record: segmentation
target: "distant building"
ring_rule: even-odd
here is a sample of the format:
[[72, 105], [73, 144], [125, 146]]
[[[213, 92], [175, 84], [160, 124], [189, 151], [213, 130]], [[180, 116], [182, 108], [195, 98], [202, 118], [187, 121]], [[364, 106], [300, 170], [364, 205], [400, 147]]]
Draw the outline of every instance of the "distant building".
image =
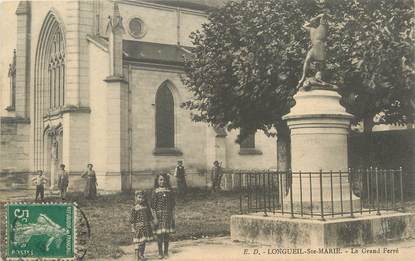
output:
[[[172, 171], [177, 160], [183, 160], [186, 167], [189, 185], [205, 185], [207, 178], [204, 171], [210, 169], [214, 160], [218, 160], [228, 169], [263, 169], [276, 167], [276, 141], [259, 132], [240, 145], [235, 143], [237, 132], [228, 133], [223, 130], [215, 130], [205, 124], [191, 122], [189, 111], [181, 108], [180, 104], [191, 97], [182, 84], [180, 76], [183, 72], [183, 56], [187, 56], [192, 45], [188, 36], [206, 21], [206, 10], [222, 1], [176, 1], [90, 0], [69, 0], [65, 1], [16, 1], [16, 8], [5, 8], [2, 13], [16, 19], [17, 29], [11, 28], [7, 33], [11, 39], [16, 31], [17, 40], [15, 56], [10, 61], [10, 68], [3, 68], [0, 73], [9, 78], [10, 86], [0, 85], [1, 96], [9, 96], [8, 102], [1, 100], [0, 169], [0, 183], [3, 188], [25, 183], [28, 173], [40, 169], [46, 172], [53, 184], [57, 182], [56, 171], [59, 164], [64, 162], [70, 174], [72, 188], [79, 189], [80, 174], [88, 162], [93, 163], [98, 177], [99, 189], [115, 191], [132, 187], [151, 187], [154, 172]], [[13, 53], [13, 47], [8, 52]]]

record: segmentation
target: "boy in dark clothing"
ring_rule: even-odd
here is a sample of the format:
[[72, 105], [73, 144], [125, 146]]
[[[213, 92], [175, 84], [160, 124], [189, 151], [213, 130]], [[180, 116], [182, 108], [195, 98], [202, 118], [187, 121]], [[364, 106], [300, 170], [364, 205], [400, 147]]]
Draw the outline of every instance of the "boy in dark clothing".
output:
[[187, 187], [185, 175], [185, 169], [182, 161], [178, 161], [175, 170], [174, 176], [176, 177], [177, 185], [177, 190], [179, 194], [185, 194], [187, 189]]
[[212, 169], [212, 191], [217, 191], [221, 189], [221, 179], [223, 175], [223, 173], [222, 168], [217, 160], [212, 164], [214, 165]]
[[65, 166], [64, 164], [60, 164], [60, 169], [58, 179], [58, 185], [61, 195], [61, 199], [64, 200], [66, 195], [67, 189], [69, 182], [69, 176], [67, 172], [65, 170]]

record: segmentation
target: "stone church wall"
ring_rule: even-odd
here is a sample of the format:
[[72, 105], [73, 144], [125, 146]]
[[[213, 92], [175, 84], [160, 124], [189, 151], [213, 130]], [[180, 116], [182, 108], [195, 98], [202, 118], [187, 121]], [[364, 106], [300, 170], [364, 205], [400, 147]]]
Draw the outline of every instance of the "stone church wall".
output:
[[255, 149], [262, 154], [254, 154], [242, 155], [238, 152], [240, 152], [240, 145], [235, 143], [239, 131], [233, 131], [230, 133], [228, 133], [227, 140], [227, 168], [234, 169], [246, 169], [244, 170], [257, 169], [261, 170], [268, 169], [277, 168], [277, 163], [276, 138], [271, 137], [267, 137], [263, 132], [258, 130], [255, 136]]
[[[89, 97], [88, 84], [88, 44], [85, 36], [93, 32], [93, 13], [91, 1], [84, 1], [70, 0], [68, 1], [32, 1], [32, 13], [37, 14], [32, 16], [31, 28], [32, 36], [31, 46], [32, 54], [32, 63], [34, 63], [35, 51], [37, 47], [40, 31], [45, 18], [48, 12], [52, 10], [61, 20], [66, 41], [66, 87], [65, 103], [67, 104], [87, 106]], [[33, 73], [31, 83], [33, 83]]]
[[[108, 55], [105, 45], [88, 44], [87, 35], [92, 35], [97, 28], [93, 19], [97, 12], [101, 15], [100, 33], [104, 35], [108, 15], [112, 15], [113, 1], [100, 1], [99, 11], [93, 10], [97, 2], [71, 0], [69, 1], [33, 1], [31, 26], [30, 81], [30, 118], [32, 122], [5, 122], [1, 125], [0, 168], [0, 179], [8, 179], [1, 184], [29, 183], [29, 176], [18, 173], [27, 173], [35, 171], [33, 150], [34, 146], [33, 128], [34, 110], [34, 72], [36, 51], [41, 30], [45, 18], [50, 11], [56, 14], [65, 34], [66, 46], [65, 104], [84, 108], [83, 112], [76, 111], [63, 113], [60, 120], [63, 125], [63, 143], [62, 160], [71, 176], [70, 190], [82, 190], [84, 181], [79, 177], [88, 162], [93, 163], [98, 177], [99, 189], [104, 189], [107, 182], [105, 176], [109, 176], [108, 164], [112, 151], [108, 149], [109, 140], [115, 140], [108, 136], [108, 126], [115, 123], [108, 120], [108, 115], [114, 107], [107, 92], [109, 85], [103, 80], [109, 76]], [[180, 108], [180, 104], [188, 99], [189, 95], [182, 84], [180, 78], [181, 69], [174, 66], [144, 66], [135, 64], [130, 66], [129, 87], [131, 91], [128, 97], [117, 98], [121, 103], [129, 101], [131, 105], [130, 111], [122, 104], [118, 109], [122, 120], [129, 118], [128, 123], [120, 127], [121, 159], [121, 173], [123, 188], [128, 187], [131, 178], [135, 187], [152, 187], [155, 173], [164, 172], [173, 172], [177, 160], [183, 160], [187, 171], [187, 181], [190, 186], [206, 186], [210, 181], [209, 173], [213, 160], [224, 158], [226, 168], [257, 168], [257, 166], [274, 166], [275, 141], [257, 137], [257, 144], [264, 155], [243, 156], [238, 154], [239, 146], [234, 143], [236, 136], [231, 133], [226, 137], [216, 137], [216, 133], [206, 124], [192, 122], [188, 111]], [[145, 23], [147, 33], [139, 41], [170, 44], [191, 45], [188, 34], [197, 29], [206, 18], [202, 12], [144, 4], [135, 4], [129, 5], [120, 0], [120, 12], [124, 19], [125, 34], [123, 39], [133, 39], [128, 32], [128, 19], [139, 16]], [[171, 82], [175, 108], [175, 139], [176, 147], [183, 155], [158, 155], [154, 154], [155, 144], [155, 98], [158, 87], [165, 81]], [[129, 126], [131, 130], [131, 141], [129, 137]], [[10, 172], [17, 174], [10, 178]], [[131, 159], [128, 148], [131, 147]]]
[[106, 137], [104, 129], [107, 123], [106, 120], [106, 107], [108, 106], [105, 98], [106, 96], [106, 90], [107, 86], [103, 80], [108, 76], [109, 72], [108, 66], [102, 66], [108, 64], [108, 53], [100, 49], [93, 44], [89, 44], [89, 50], [90, 60], [89, 64], [90, 74], [90, 106], [91, 110], [90, 119], [90, 133], [89, 137], [90, 141], [90, 161], [94, 166], [97, 176], [99, 184], [101, 177], [105, 175], [107, 154], [105, 141]]
[[[130, 40], [137, 40], [128, 33], [128, 23], [131, 18], [138, 17], [144, 22], [146, 33], [139, 40], [141, 41], [157, 43], [169, 44], [176, 45], [179, 41], [181, 45], [189, 46], [191, 45], [189, 37], [190, 32], [195, 31], [200, 28], [201, 24], [206, 21], [206, 15], [202, 12], [157, 5], [146, 3], [135, 3], [131, 2], [125, 3], [121, 1], [119, 4], [120, 13], [123, 18], [123, 24], [126, 31], [123, 39]], [[101, 29], [104, 33], [107, 21], [105, 18], [112, 14], [112, 2], [108, 1], [103, 1], [103, 12], [101, 22]]]
[[8, 118], [4, 117], [0, 119], [0, 189], [21, 188], [26, 188], [26, 186], [29, 182], [31, 173], [30, 168], [30, 126], [27, 121], [19, 121], [14, 118]]
[[[206, 157], [206, 141], [205, 137], [206, 129], [206, 125], [199, 123], [193, 123], [190, 119], [189, 112], [181, 108], [180, 105], [185, 100], [186, 94], [183, 87], [177, 72], [172, 72], [137, 69], [133, 70], [130, 82], [132, 110], [132, 120], [131, 124], [133, 141], [132, 145], [133, 163], [133, 170], [142, 172], [148, 170], [156, 170], [173, 169], [177, 160], [183, 160], [187, 168], [196, 169], [205, 167]], [[155, 148], [155, 101], [156, 91], [165, 80], [169, 80], [173, 84], [172, 92], [174, 97], [175, 109], [175, 146], [184, 154], [180, 156], [168, 156], [154, 155], [153, 151]]]
[[[178, 72], [144, 68], [132, 67], [130, 81], [132, 112], [130, 125], [132, 129], [132, 171], [124, 173], [123, 181], [128, 183], [132, 179], [133, 187], [152, 187], [154, 175], [160, 172], [173, 172], [177, 160], [183, 160], [187, 173], [187, 181], [190, 186], [207, 186], [210, 182], [210, 171], [213, 161], [217, 159], [223, 161], [223, 166], [227, 169], [259, 169], [276, 168], [276, 143], [275, 138], [268, 138], [261, 131], [256, 134], [256, 149], [261, 154], [245, 155], [239, 155], [240, 145], [235, 143], [237, 131], [230, 132], [226, 137], [218, 138], [215, 132], [206, 124], [192, 122], [189, 111], [180, 108], [180, 104], [190, 98], [189, 94], [181, 82]], [[155, 147], [155, 98], [158, 87], [166, 80], [170, 81], [173, 86], [172, 90], [175, 104], [175, 137], [176, 147], [184, 154], [176, 156], [157, 155], [153, 154]]]
[[193, 13], [184, 12], [180, 14], [181, 21], [180, 28], [180, 34], [181, 44], [185, 46], [192, 46], [191, 40], [189, 37], [191, 33], [196, 31], [197, 30], [201, 28], [202, 23], [206, 22], [206, 17], [193, 14]]

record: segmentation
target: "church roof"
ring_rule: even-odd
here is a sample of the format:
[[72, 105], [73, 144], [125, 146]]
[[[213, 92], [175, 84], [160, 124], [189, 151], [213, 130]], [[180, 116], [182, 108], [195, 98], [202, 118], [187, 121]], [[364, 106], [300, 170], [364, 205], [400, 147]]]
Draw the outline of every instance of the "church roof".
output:
[[179, 66], [183, 65], [184, 57], [189, 56], [190, 54], [190, 47], [184, 47], [176, 45], [163, 44], [146, 42], [137, 41], [129, 40], [123, 40], [123, 44], [124, 58], [128, 61], [134, 61], [159, 64], [179, 65]]
[[[134, 62], [140, 62], [165, 65], [170, 65], [183, 66], [185, 56], [186, 57], [190, 57], [192, 49], [191, 47], [182, 46], [176, 45], [147, 42], [132, 40], [123, 40], [123, 56], [124, 60]], [[107, 37], [92, 35], [88, 35], [88, 40], [94, 44], [101, 48], [108, 49], [108, 39]]]
[[221, 5], [225, 2], [230, 0], [141, 0], [141, 1], [158, 4], [171, 6], [191, 9], [205, 11], [215, 7], [217, 7]]

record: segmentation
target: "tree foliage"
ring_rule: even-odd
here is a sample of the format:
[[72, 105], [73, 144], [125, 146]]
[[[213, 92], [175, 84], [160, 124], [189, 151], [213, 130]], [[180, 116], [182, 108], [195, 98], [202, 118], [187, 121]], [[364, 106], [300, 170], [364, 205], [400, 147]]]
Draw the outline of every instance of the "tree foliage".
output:
[[381, 113], [382, 117], [378, 123], [399, 123], [412, 122], [414, 118], [414, 91], [415, 69], [414, 63], [415, 53], [414, 10], [413, 1], [391, 0], [368, 0], [364, 1], [336, 1], [335, 10], [350, 10], [340, 19], [336, 19], [333, 25], [334, 29], [333, 36], [329, 44], [334, 54], [330, 63], [334, 65], [335, 79], [342, 88], [343, 97], [353, 97], [353, 99], [345, 99], [345, 104], [348, 111], [355, 115], [355, 121], [365, 120], [370, 124], [375, 115]]
[[[305, 21], [321, 12], [313, 0], [265, 0], [261, 1], [249, 0], [242, 0], [238, 2], [231, 1], [212, 12], [200, 31], [195, 32], [190, 36], [194, 45], [193, 56], [185, 62], [185, 75], [182, 80], [194, 97], [182, 105], [192, 111], [193, 120], [207, 122], [215, 126], [225, 127], [229, 129], [242, 128], [252, 133], [258, 129], [272, 135], [272, 126], [279, 130], [287, 127], [281, 119], [294, 103], [292, 96], [296, 93], [295, 88], [300, 77], [303, 62], [309, 47], [309, 35], [302, 27]], [[413, 83], [415, 79], [414, 52], [414, 32], [413, 1], [399, 0], [337, 0], [327, 2], [329, 16], [328, 67], [331, 77], [330, 82], [338, 85], [346, 109], [355, 115], [355, 121], [371, 118], [382, 111], [382, 121], [388, 123], [400, 123], [414, 119]]]

